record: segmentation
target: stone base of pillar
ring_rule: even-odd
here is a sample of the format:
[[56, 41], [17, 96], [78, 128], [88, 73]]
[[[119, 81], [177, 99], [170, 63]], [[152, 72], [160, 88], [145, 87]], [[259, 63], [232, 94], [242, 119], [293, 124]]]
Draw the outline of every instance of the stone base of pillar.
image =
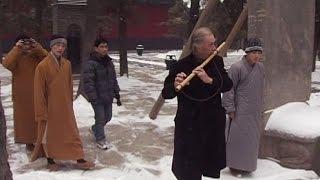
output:
[[313, 170], [318, 173], [320, 173], [320, 138], [318, 137], [314, 139], [303, 139], [292, 135], [288, 135], [280, 132], [271, 132], [265, 131], [261, 137], [260, 148], [260, 155], [259, 153], [260, 158], [266, 158], [273, 159], [281, 165], [288, 168]]

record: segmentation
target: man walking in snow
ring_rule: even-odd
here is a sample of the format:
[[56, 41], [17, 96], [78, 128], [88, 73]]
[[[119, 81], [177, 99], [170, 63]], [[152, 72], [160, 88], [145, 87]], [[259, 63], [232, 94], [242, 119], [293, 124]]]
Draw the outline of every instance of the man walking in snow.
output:
[[67, 41], [64, 37], [57, 35], [53, 35], [50, 42], [51, 51], [45, 59], [37, 66], [35, 75], [34, 84], [35, 95], [34, 99], [35, 105], [35, 115], [38, 126], [38, 136], [35, 149], [31, 159], [33, 161], [44, 154], [47, 158], [48, 163], [47, 168], [56, 172], [60, 167], [53, 159], [64, 160], [77, 160], [75, 167], [79, 169], [90, 169], [94, 167], [94, 163], [84, 160], [84, 155], [83, 148], [76, 122], [73, 109], [73, 91], [72, 74], [70, 62], [62, 56], [66, 48]]
[[[223, 58], [219, 56], [215, 56], [203, 69], [198, 66], [211, 55], [216, 48], [215, 43], [215, 37], [209, 28], [202, 27], [196, 30], [191, 37], [191, 47], [192, 53], [186, 57], [180, 60], [170, 69], [169, 74], [165, 80], [162, 95], [165, 99], [171, 99], [177, 96], [178, 102], [178, 107], [175, 119], [174, 152], [173, 156], [172, 171], [178, 180], [201, 180], [203, 176], [215, 178], [219, 178], [221, 169], [225, 168], [226, 163], [225, 150], [225, 111], [221, 104], [221, 98], [220, 93], [230, 90], [232, 86], [232, 82], [224, 68]], [[197, 74], [182, 91], [178, 92], [174, 89], [192, 72]]]
[[30, 38], [27, 34], [20, 34], [16, 39], [16, 43], [15, 45], [6, 56], [2, 63], [3, 63], [3, 66], [12, 72], [12, 97], [14, 113], [13, 117], [14, 127], [14, 138], [16, 143], [21, 143], [25, 144], [28, 151], [33, 151], [34, 146], [37, 136], [37, 125], [35, 119], [34, 108], [33, 104], [34, 96], [34, 76], [36, 67], [41, 61], [41, 60], [47, 56], [47, 51], [43, 49], [41, 45], [34, 40]]
[[116, 76], [115, 68], [111, 58], [108, 55], [108, 41], [104, 39], [100, 38], [95, 40], [94, 47], [94, 52], [91, 53], [89, 58], [84, 67], [82, 76], [83, 84], [83, 89], [85, 94], [92, 106], [95, 113], [95, 124], [89, 130], [94, 134], [97, 146], [101, 149], [107, 149], [111, 148], [111, 144], [107, 140], [105, 132], [105, 125], [111, 120], [112, 116], [112, 105], [114, 97], [117, 101], [117, 105], [121, 106], [120, 96], [119, 92], [120, 90]]
[[249, 39], [245, 50], [246, 54], [240, 61], [232, 65], [228, 71], [229, 75], [233, 82], [233, 88], [229, 91], [223, 94], [222, 103], [228, 114], [230, 122], [227, 143], [227, 165], [230, 169], [231, 173], [236, 175], [247, 174], [256, 170], [259, 147], [260, 133], [262, 120], [261, 118], [263, 102], [263, 92], [265, 73], [263, 64], [261, 62], [263, 49], [260, 40], [256, 38]]

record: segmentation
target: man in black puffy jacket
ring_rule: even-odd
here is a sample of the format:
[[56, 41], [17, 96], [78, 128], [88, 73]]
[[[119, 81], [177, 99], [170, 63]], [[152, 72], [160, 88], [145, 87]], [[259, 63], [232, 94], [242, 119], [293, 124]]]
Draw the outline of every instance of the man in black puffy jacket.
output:
[[89, 130], [94, 134], [96, 141], [98, 147], [102, 149], [107, 149], [111, 148], [111, 144], [107, 140], [104, 127], [105, 127], [106, 123], [110, 121], [112, 117], [112, 107], [113, 99], [116, 98], [118, 106], [121, 106], [120, 95], [119, 93], [120, 89], [116, 77], [115, 68], [111, 58], [108, 55], [108, 41], [100, 38], [95, 41], [94, 46], [94, 52], [91, 53], [88, 60], [84, 66], [82, 78], [83, 82], [83, 88], [84, 92], [92, 106], [94, 110], [95, 114], [95, 124]]

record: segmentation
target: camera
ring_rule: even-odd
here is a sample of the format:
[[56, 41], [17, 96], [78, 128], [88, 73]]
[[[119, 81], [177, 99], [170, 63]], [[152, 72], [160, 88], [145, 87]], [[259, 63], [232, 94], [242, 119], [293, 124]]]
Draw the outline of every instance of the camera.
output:
[[35, 41], [31, 39], [22, 39], [22, 43], [25, 44], [31, 44], [35, 43]]

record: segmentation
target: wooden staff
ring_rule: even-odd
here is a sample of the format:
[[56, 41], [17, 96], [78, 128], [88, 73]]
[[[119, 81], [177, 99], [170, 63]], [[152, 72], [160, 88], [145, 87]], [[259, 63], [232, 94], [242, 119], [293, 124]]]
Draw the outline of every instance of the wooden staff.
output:
[[153, 106], [149, 113], [149, 118], [153, 120], [155, 120], [156, 119], [159, 112], [165, 102], [165, 99], [163, 98], [161, 93], [160, 93], [157, 100]]
[[[190, 48], [191, 36], [195, 30], [196, 29], [207, 24], [208, 24], [209, 17], [210, 17], [212, 13], [215, 9], [218, 3], [218, 0], [208, 0], [205, 8], [201, 14], [190, 36], [187, 42], [184, 47], [181, 55], [179, 59], [181, 59], [190, 54]], [[153, 106], [149, 114], [150, 119], [156, 119], [159, 112], [165, 102], [164, 98], [162, 97], [161, 93], [160, 93], [157, 100]]]
[[[225, 44], [225, 42], [223, 42], [208, 58], [200, 65], [197, 67], [204, 68], [213, 58], [213, 57], [217, 55], [224, 46]], [[190, 83], [190, 81], [196, 74], [192, 72], [186, 79], [176, 87], [176, 91], [179, 92], [189, 81]]]
[[[221, 55], [225, 54], [227, 50], [230, 46], [234, 39], [236, 34], [238, 33], [248, 17], [248, 10], [247, 6], [245, 6], [237, 21], [232, 30], [228, 36], [226, 40], [226, 44], [222, 50], [220, 51], [219, 55]], [[211, 15], [209, 14], [213, 11], [216, 4], [216, 0], [209, 0], [206, 8], [202, 14], [201, 12], [201, 15], [194, 29], [198, 28], [206, 23], [207, 18], [203, 18], [209, 16]], [[165, 102], [164, 98], [162, 97], [161, 92], [157, 100], [151, 110], [149, 114], [150, 119], [154, 120], [155, 119], [156, 119], [159, 112]], [[190, 53], [189, 47], [190, 39], [189, 37], [189, 40], [187, 44], [183, 50], [182, 54], [179, 59], [181, 59]]]

